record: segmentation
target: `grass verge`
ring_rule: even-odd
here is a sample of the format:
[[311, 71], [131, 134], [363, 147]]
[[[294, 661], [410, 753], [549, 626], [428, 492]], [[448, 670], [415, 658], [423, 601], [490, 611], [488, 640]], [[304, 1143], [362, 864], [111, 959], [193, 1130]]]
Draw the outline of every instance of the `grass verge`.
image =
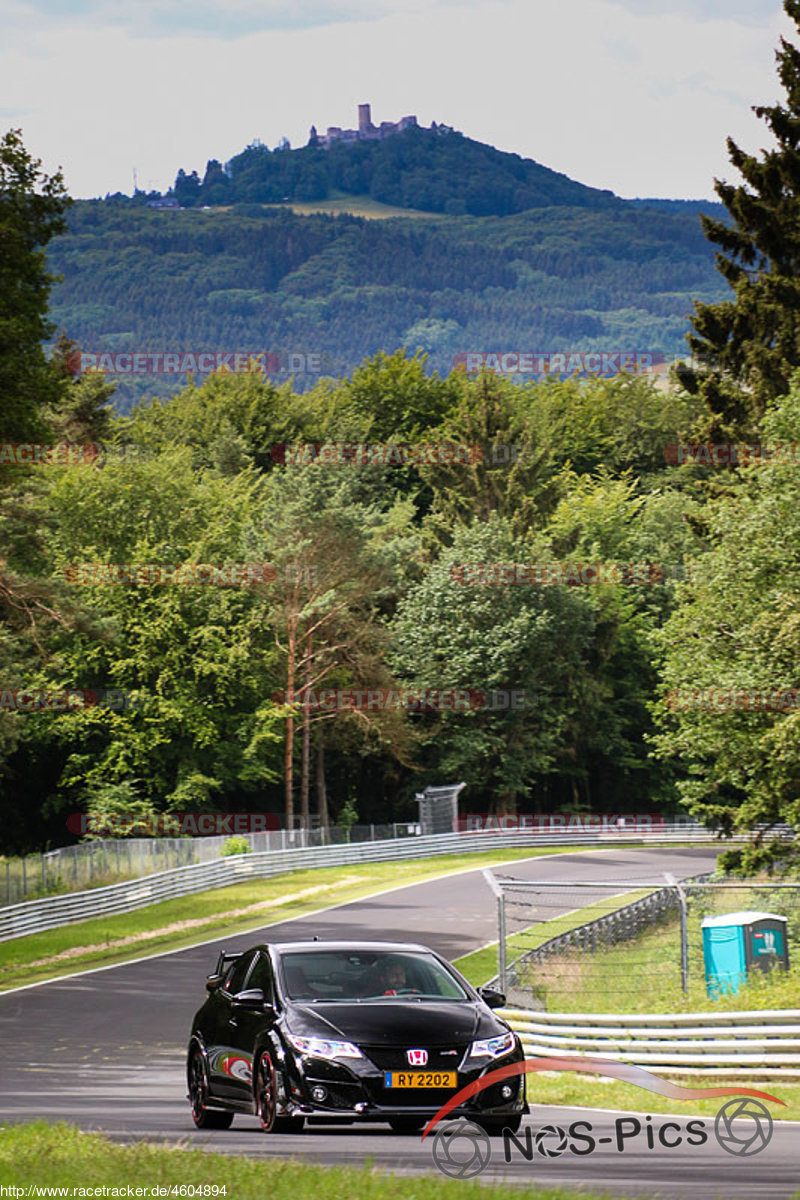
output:
[[[545, 998], [550, 1011], [579, 1012], [745, 1011], [763, 1009], [800, 1008], [800, 977], [793, 968], [787, 973], [756, 974], [735, 994], [711, 1000], [705, 990], [700, 922], [707, 909], [719, 908], [709, 903], [690, 912], [690, 990], [685, 996], [679, 985], [679, 921], [663, 923], [618, 946], [594, 953], [580, 952], [554, 957], [545, 969], [538, 966], [531, 982], [539, 995]], [[528, 1076], [528, 1097], [531, 1105], [564, 1105], [646, 1113], [683, 1113], [714, 1117], [722, 1100], [680, 1101], [659, 1096], [619, 1081], [595, 1076], [543, 1072]], [[507, 938], [508, 961], [526, 949], [530, 949], [611, 909], [606, 899]], [[800, 1121], [800, 1082], [740, 1080], [741, 1084], [778, 1096], [787, 1107], [769, 1106], [774, 1119]], [[476, 987], [497, 974], [497, 945], [493, 945], [456, 960], [455, 965]], [[669, 1076], [669, 1080], [688, 1087], [736, 1086], [734, 1078], [692, 1076], [683, 1078]], [[617, 907], [638, 897], [638, 893], [615, 901]]]
[[[49, 1125], [39, 1122], [0, 1130], [0, 1183], [24, 1188], [49, 1187], [98, 1188], [121, 1189], [124, 1196], [128, 1185], [145, 1189], [144, 1195], [152, 1196], [152, 1189], [187, 1186], [183, 1194], [203, 1194], [203, 1187], [224, 1186], [226, 1200], [301, 1200], [305, 1197], [328, 1200], [357, 1197], [361, 1200], [465, 1200], [514, 1200], [531, 1196], [539, 1200], [599, 1200], [596, 1193], [578, 1192], [540, 1186], [496, 1185], [445, 1179], [436, 1174], [411, 1176], [376, 1170], [368, 1163], [361, 1168], [312, 1166], [294, 1159], [252, 1158], [156, 1145], [142, 1141], [130, 1146], [115, 1145], [99, 1134], [81, 1132], [65, 1124]], [[603, 1200], [615, 1200], [608, 1192]]]
[[680, 969], [680, 924], [677, 918], [664, 921], [640, 933], [636, 938], [593, 952], [575, 950], [548, 958], [547, 962], [528, 969], [522, 980], [551, 1012], [661, 1013], [746, 1011], [764, 1009], [800, 1009], [800, 969], [791, 962], [789, 971], [754, 972], [738, 991], [712, 998], [706, 992], [700, 913], [690, 911], [688, 926], [689, 956], [688, 991], [682, 992]]
[[179, 949], [215, 937], [238, 936], [270, 923], [305, 915], [327, 906], [353, 901], [394, 886], [412, 884], [464, 870], [561, 853], [571, 853], [570, 847], [477, 852], [459, 855], [442, 855], [422, 860], [380, 862], [303, 870], [249, 881], [154, 904], [130, 913], [100, 917], [0, 943], [0, 990], [96, 966], [119, 963], [144, 954]]
[[[684, 1101], [661, 1096], [619, 1081], [597, 1076], [542, 1072], [527, 1075], [527, 1096], [531, 1109], [531, 1120], [537, 1121], [536, 1105], [559, 1105], [608, 1109], [615, 1112], [664, 1113], [692, 1116], [714, 1117], [725, 1100], [718, 1098]], [[765, 1102], [775, 1121], [800, 1121], [800, 1083], [773, 1081], [753, 1081], [693, 1076], [679, 1077], [669, 1075], [669, 1081], [688, 1087], [746, 1086], [772, 1095], [785, 1102], [786, 1108]]]

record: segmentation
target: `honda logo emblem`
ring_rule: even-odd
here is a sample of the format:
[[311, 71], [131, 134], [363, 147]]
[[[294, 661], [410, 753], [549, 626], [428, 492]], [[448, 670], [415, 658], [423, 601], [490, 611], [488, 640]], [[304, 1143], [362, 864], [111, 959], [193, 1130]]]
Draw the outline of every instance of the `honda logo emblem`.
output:
[[410, 1049], [406, 1052], [408, 1062], [410, 1066], [423, 1066], [427, 1065], [428, 1059], [428, 1052], [424, 1049]]

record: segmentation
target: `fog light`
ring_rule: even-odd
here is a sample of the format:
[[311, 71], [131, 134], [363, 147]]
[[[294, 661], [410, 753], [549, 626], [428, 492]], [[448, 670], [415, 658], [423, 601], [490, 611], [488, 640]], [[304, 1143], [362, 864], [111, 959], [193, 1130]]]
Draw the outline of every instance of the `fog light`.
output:
[[323, 1086], [317, 1085], [311, 1088], [311, 1095], [313, 1100], [318, 1103], [321, 1103], [325, 1101], [328, 1095], [327, 1089]]
[[514, 1090], [512, 1086], [507, 1084], [502, 1086], [501, 1091], [501, 1095], [503, 1099], [507, 1100], [511, 1098], [514, 1094]]

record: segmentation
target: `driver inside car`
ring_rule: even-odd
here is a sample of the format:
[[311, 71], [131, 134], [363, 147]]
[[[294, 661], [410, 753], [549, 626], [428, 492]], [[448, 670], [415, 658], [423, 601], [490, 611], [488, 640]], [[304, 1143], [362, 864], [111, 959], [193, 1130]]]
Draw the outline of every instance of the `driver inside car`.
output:
[[384, 995], [393, 995], [402, 990], [411, 990], [404, 965], [399, 960], [390, 960], [382, 965], [381, 972], [381, 984]]

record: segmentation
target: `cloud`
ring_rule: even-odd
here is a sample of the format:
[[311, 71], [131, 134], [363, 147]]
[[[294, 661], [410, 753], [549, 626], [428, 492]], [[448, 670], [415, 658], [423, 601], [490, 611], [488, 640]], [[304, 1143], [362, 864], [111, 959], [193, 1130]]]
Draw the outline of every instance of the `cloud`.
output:
[[[423, 124], [441, 120], [477, 139], [532, 158], [584, 182], [625, 195], [710, 196], [713, 176], [731, 176], [724, 147], [727, 134], [754, 151], [765, 143], [766, 131], [749, 110], [752, 104], [779, 99], [773, 52], [787, 19], [775, 17], [760, 29], [731, 20], [698, 20], [678, 10], [667, 14], [631, 11], [635, 0], [563, 0], [557, 5], [534, 5], [528, 0], [442, 0], [432, 8], [425, 0], [373, 0], [368, 19], [344, 18], [366, 6], [366, 0], [328, 6], [328, 25], [277, 27], [221, 38], [202, 32], [164, 32], [143, 26], [134, 32], [120, 20], [146, 10], [118, 5], [119, 20], [55, 13], [47, 19], [28, 4], [6, 4], [15, 15], [0, 58], [6, 104], [26, 114], [22, 129], [29, 149], [51, 169], [63, 162], [69, 188], [79, 197], [131, 190], [134, 166], [141, 187], [170, 187], [178, 168], [203, 170], [208, 158], [229, 159], [257, 136], [272, 147], [286, 134], [294, 145], [306, 144], [310, 124], [354, 126], [357, 103], [370, 101], [376, 121], [414, 113]], [[252, 0], [270, 20], [278, 20], [287, 7], [281, 0]], [[311, 0], [297, 0], [295, 20], [314, 16]], [[176, 15], [194, 6], [182, 1], [152, 9]], [[235, 0], [234, 14], [251, 14], [251, 0]]]
[[714, 20], [727, 20], [750, 26], [762, 26], [775, 19], [782, 11], [782, 0], [619, 0], [625, 7], [637, 15], [668, 15], [683, 14], [699, 21]]
[[477, 6], [502, 3], [506, 0], [344, 0], [334, 3], [329, 0], [222, 0], [32, 0], [24, 7], [16, 0], [12, 0], [14, 5], [40, 21], [76, 21], [95, 28], [104, 25], [126, 29], [133, 36], [178, 36], [192, 33], [229, 40], [251, 33], [284, 30], [304, 30], [351, 23], [374, 22], [411, 13], [424, 13], [434, 7], [445, 8], [454, 4]]

